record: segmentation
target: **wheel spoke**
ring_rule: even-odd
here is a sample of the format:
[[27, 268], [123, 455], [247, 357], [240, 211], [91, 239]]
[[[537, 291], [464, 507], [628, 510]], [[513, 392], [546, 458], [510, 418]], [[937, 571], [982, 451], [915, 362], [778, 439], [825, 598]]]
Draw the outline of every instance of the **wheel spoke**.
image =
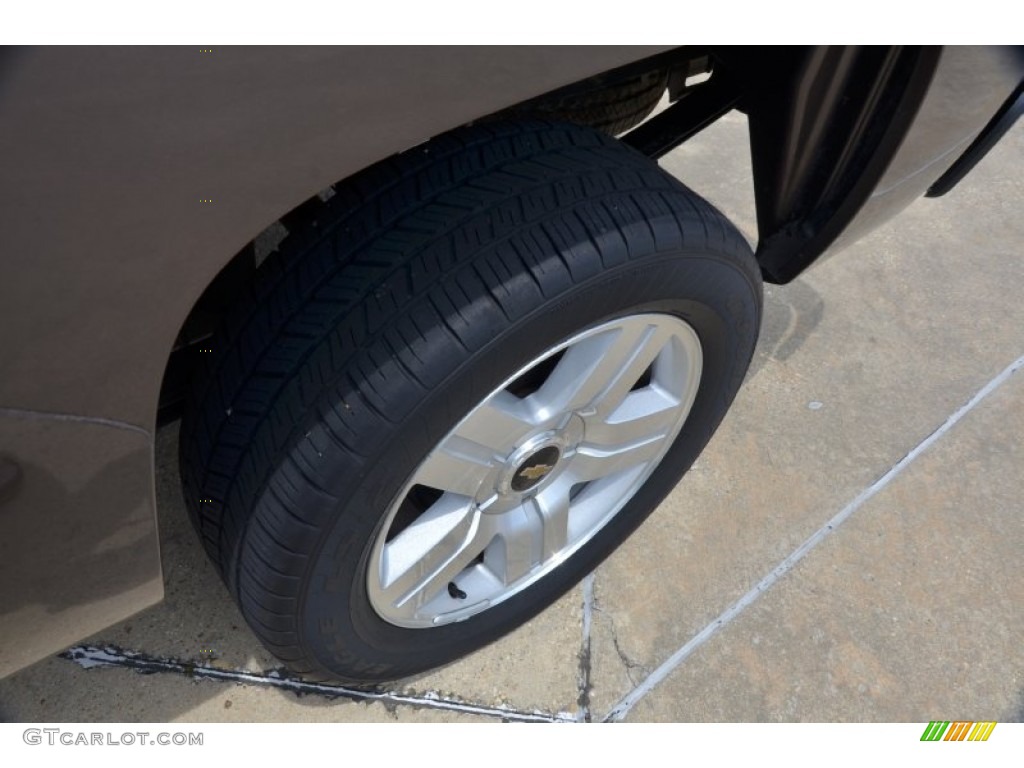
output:
[[444, 444], [434, 451], [420, 467], [415, 476], [416, 484], [423, 485], [439, 490], [474, 498], [482, 485], [494, 470], [493, 458], [477, 444], [452, 436]]
[[525, 537], [514, 536], [505, 540], [505, 548], [504, 569], [501, 575], [502, 580], [506, 586], [511, 585], [527, 574], [533, 568], [537, 561], [534, 555], [534, 546], [532, 541]]
[[515, 446], [517, 442], [534, 428], [535, 423], [529, 410], [520, 399], [505, 390], [496, 393], [471, 413], [455, 429], [454, 436], [486, 448], [490, 454], [504, 456]]
[[541, 559], [545, 561], [559, 554], [568, 545], [569, 531], [570, 491], [573, 483], [571, 476], [565, 475], [531, 500], [541, 522]]
[[531, 503], [527, 502], [501, 518], [500, 539], [501, 546], [496, 548], [485, 561], [488, 566], [505, 585], [511, 585], [530, 572], [534, 566], [540, 562], [538, 540], [541, 526]]
[[462, 498], [447, 493], [418, 519], [399, 534], [392, 542], [384, 544], [381, 592], [396, 614], [410, 618], [414, 617], [418, 608], [426, 603], [439, 593], [484, 550], [495, 534], [490, 519]]
[[600, 479], [654, 460], [664, 449], [664, 439], [657, 437], [652, 437], [645, 441], [612, 447], [601, 447], [593, 445], [581, 445], [571, 460], [571, 464], [568, 470], [576, 481], [590, 481]]
[[414, 480], [417, 484], [474, 498], [482, 485], [492, 476], [496, 466], [521, 438], [533, 429], [529, 413], [522, 401], [507, 392], [502, 391], [497, 393], [470, 414], [420, 466]]
[[668, 338], [665, 331], [646, 322], [637, 320], [584, 339], [569, 348], [539, 390], [528, 398], [534, 412], [541, 418], [562, 412], [597, 407], [604, 413], [612, 412], [656, 357]]
[[680, 404], [677, 398], [652, 388], [629, 393], [620, 406], [607, 417], [602, 419], [599, 414], [586, 420], [585, 439], [588, 444], [603, 446], [611, 446], [641, 442], [649, 438], [665, 436], [673, 431], [678, 421]]
[[635, 350], [616, 377], [601, 393], [594, 404], [599, 415], [607, 416], [615, 412], [629, 395], [631, 389], [655, 361], [670, 339], [669, 333], [663, 328], [648, 326], [637, 341]]
[[569, 494], [573, 478], [566, 476], [537, 496], [527, 500], [501, 518], [499, 535], [501, 547], [496, 547], [485, 560], [488, 566], [505, 585], [511, 585], [526, 575], [536, 566], [555, 556], [565, 548], [568, 542]]

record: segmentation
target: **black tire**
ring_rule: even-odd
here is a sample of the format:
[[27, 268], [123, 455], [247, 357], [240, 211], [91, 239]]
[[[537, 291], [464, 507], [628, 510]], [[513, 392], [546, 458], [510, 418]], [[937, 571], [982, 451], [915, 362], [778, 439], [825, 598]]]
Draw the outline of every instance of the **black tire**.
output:
[[[720, 213], [640, 154], [597, 131], [568, 125], [535, 122], [479, 125], [454, 132], [372, 167], [338, 186], [334, 197], [308, 211], [259, 270], [254, 288], [231, 313], [212, 342], [213, 353], [194, 381], [181, 426], [180, 458], [186, 501], [199, 534], [251, 627], [271, 651], [298, 673], [365, 685], [396, 679], [447, 663], [504, 635], [552, 603], [614, 550], [666, 495], [708, 442], [742, 382], [753, 352], [761, 316], [760, 275], [747, 243]], [[377, 613], [368, 596], [367, 565], [387, 510], [423, 460], [466, 413], [527, 362], [584, 329], [640, 313], [657, 313], [686, 321], [700, 339], [704, 366], [690, 414], [643, 485], [579, 550], [539, 581], [463, 621], [425, 629], [397, 626]]]
[[594, 128], [613, 136], [620, 135], [639, 124], [648, 117], [658, 104], [668, 85], [669, 69], [659, 69], [648, 72], [610, 79], [606, 76], [586, 81], [521, 104], [503, 113], [504, 118], [530, 118], [563, 121]]

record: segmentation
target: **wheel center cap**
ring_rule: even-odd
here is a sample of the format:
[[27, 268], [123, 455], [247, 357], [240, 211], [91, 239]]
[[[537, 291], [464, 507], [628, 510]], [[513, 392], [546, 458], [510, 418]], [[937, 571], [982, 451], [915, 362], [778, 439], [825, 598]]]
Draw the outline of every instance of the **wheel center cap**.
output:
[[555, 467], [560, 457], [560, 451], [556, 446], [550, 445], [537, 451], [531, 455], [518, 466], [512, 477], [510, 484], [511, 489], [517, 492], [526, 491], [540, 483]]

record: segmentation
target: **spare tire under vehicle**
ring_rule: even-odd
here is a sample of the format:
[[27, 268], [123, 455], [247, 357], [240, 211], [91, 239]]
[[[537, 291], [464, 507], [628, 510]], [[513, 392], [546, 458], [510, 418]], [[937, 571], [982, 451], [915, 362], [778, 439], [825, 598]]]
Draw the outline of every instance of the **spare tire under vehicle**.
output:
[[653, 112], [668, 86], [670, 71], [667, 67], [637, 74], [607, 75], [570, 86], [520, 104], [503, 112], [500, 116], [510, 119], [530, 118], [562, 121], [592, 127], [614, 136], [626, 132], [642, 122]]
[[392, 680], [447, 663], [500, 637], [547, 607], [607, 557], [671, 490], [707, 443], [739, 389], [755, 346], [762, 311], [759, 270], [745, 241], [721, 214], [647, 158], [596, 130], [555, 122], [495, 122], [458, 130], [383, 162], [338, 185], [336, 194], [300, 221], [258, 271], [255, 286], [226, 318], [191, 389], [181, 428], [181, 466], [187, 504], [199, 534], [248, 622], [267, 647], [298, 673], [365, 685]]

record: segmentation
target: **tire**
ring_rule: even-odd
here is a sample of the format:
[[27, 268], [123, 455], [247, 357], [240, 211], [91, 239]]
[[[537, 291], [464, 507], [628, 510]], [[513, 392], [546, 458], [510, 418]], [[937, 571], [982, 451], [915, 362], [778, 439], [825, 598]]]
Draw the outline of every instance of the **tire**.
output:
[[519, 105], [503, 113], [504, 118], [560, 120], [594, 128], [613, 136], [619, 135], [631, 129], [648, 117], [658, 104], [668, 85], [669, 69], [665, 68], [617, 79], [598, 78], [566, 88]]
[[[706, 445], [742, 382], [758, 336], [762, 285], [749, 246], [721, 214], [646, 158], [598, 131], [559, 123], [486, 123], [454, 132], [381, 163], [339, 185], [331, 199], [304, 212], [215, 336], [207, 363], [194, 379], [181, 426], [181, 465], [185, 496], [194, 524], [247, 621], [265, 645], [296, 673], [357, 684], [377, 684], [443, 665], [502, 636], [551, 604], [608, 556], [660, 502]], [[417, 572], [429, 573], [430, 589], [418, 587]]]

